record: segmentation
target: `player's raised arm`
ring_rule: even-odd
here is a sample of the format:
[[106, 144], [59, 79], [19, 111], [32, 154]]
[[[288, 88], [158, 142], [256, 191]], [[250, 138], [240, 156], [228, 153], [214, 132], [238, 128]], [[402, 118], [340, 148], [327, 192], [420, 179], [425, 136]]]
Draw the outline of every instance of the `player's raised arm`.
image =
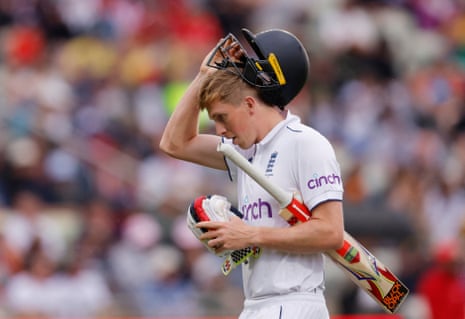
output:
[[226, 169], [224, 161], [222, 156], [216, 152], [216, 147], [220, 139], [219, 135], [199, 134], [199, 120], [200, 108], [197, 102], [197, 93], [200, 87], [202, 80], [206, 75], [199, 73], [190, 85], [170, 118], [164, 130], [159, 146], [162, 151], [173, 157], [183, 160], [218, 169]]
[[217, 47], [206, 56], [197, 75], [191, 83], [172, 114], [164, 130], [159, 146], [160, 150], [173, 157], [183, 160], [218, 169], [226, 169], [225, 163], [222, 155], [217, 152], [216, 148], [221, 137], [209, 134], [199, 134], [199, 117], [201, 109], [198, 100], [199, 91], [203, 82], [212, 72], [216, 72], [216, 69], [208, 67], [207, 63], [210, 59], [215, 58], [215, 54]]

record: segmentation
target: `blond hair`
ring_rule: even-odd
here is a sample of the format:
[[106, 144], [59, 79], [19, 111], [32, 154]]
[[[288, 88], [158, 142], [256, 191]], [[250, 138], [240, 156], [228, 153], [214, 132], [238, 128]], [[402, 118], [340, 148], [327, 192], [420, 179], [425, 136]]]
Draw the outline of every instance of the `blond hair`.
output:
[[214, 103], [218, 101], [234, 105], [238, 105], [247, 94], [257, 96], [256, 90], [242, 80], [240, 76], [227, 70], [219, 70], [209, 75], [202, 84], [198, 96], [198, 102], [201, 109], [205, 109]]

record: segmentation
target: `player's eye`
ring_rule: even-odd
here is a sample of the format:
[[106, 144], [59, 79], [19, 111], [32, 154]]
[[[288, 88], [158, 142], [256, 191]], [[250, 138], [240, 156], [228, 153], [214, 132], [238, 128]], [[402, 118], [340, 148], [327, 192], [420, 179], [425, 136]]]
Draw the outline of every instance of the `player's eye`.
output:
[[224, 124], [226, 122], [227, 116], [226, 114], [217, 114], [219, 115], [215, 115], [213, 118], [214, 121], [220, 123]]

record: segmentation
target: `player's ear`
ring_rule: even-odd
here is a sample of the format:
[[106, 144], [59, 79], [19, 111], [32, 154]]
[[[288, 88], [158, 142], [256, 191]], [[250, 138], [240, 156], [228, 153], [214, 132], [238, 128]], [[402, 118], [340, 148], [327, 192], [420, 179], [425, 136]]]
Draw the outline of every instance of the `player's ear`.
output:
[[244, 98], [244, 102], [249, 110], [249, 111], [253, 111], [256, 105], [256, 101], [257, 102], [255, 98], [251, 96], [247, 96]]

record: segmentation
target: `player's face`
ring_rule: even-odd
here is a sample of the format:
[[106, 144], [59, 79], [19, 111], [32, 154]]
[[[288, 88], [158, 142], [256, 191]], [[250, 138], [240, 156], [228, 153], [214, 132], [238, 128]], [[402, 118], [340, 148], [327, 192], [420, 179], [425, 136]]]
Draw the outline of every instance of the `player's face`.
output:
[[215, 123], [216, 134], [232, 140], [234, 144], [244, 149], [250, 148], [255, 141], [255, 137], [249, 109], [245, 101], [238, 105], [234, 105], [220, 102], [214, 102], [208, 109], [209, 116]]

